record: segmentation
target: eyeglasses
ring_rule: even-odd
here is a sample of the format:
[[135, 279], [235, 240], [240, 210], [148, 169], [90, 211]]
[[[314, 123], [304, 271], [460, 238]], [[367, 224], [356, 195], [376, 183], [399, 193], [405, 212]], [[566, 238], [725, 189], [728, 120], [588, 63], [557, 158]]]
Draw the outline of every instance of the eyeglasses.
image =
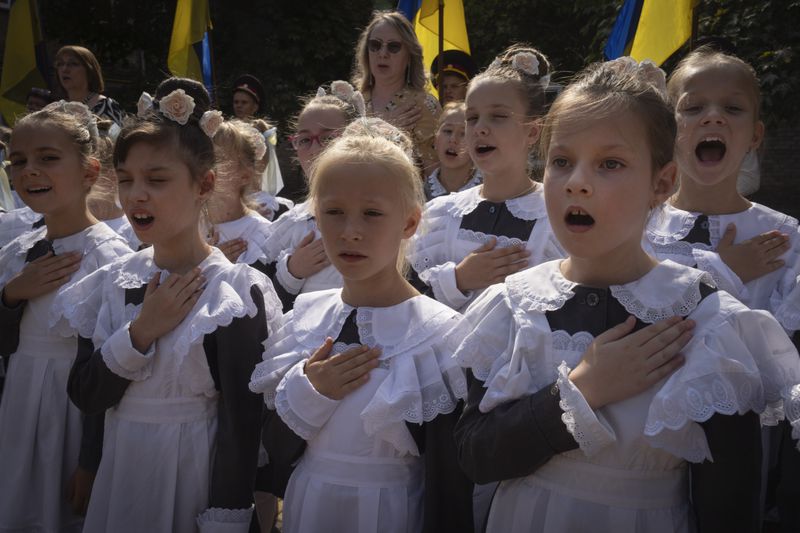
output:
[[299, 151], [310, 149], [315, 140], [320, 147], [324, 147], [334, 139], [339, 136], [340, 132], [338, 131], [326, 131], [328, 132], [323, 132], [317, 135], [313, 135], [306, 133], [299, 134], [290, 136], [290, 140], [294, 148]]
[[82, 66], [82, 64], [74, 60], [70, 60], [72, 61], [56, 61], [54, 65], [56, 69], [58, 69], [64, 67], [68, 67], [73, 68]]
[[369, 52], [377, 53], [383, 48], [385, 44], [387, 51], [392, 54], [398, 54], [402, 49], [403, 43], [399, 41], [389, 41], [385, 43], [382, 41], [377, 39], [368, 39], [367, 45]]

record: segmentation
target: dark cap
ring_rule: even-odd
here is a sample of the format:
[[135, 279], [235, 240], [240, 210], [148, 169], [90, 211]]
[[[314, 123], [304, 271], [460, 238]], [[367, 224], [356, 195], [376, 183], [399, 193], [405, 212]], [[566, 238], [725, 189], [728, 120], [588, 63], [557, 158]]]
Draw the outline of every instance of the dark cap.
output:
[[233, 92], [240, 91], [245, 92], [254, 98], [258, 104], [260, 110], [265, 97], [263, 86], [257, 78], [249, 74], [245, 74], [236, 79], [233, 86]]
[[[442, 52], [443, 58], [443, 73], [453, 74], [461, 76], [465, 81], [469, 81], [477, 72], [477, 68], [470, 55], [460, 50], [446, 50]], [[434, 59], [431, 66], [431, 74], [435, 86], [438, 82], [439, 66], [438, 62], [439, 56], [437, 55]]]

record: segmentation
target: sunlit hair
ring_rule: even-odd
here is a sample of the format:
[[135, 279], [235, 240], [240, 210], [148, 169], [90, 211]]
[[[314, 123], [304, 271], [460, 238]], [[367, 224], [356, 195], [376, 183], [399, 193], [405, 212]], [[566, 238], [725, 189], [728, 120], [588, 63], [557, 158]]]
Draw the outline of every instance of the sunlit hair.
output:
[[[543, 78], [550, 75], [551, 67], [547, 57], [540, 51], [526, 44], [519, 43], [513, 45], [497, 56], [490, 66], [471, 80], [468, 87], [468, 93], [479, 84], [488, 80], [501, 80], [513, 84], [526, 108], [526, 114], [528, 118], [538, 118], [544, 113], [546, 102], [545, 98]], [[514, 57], [522, 53], [534, 55], [538, 62], [538, 73], [532, 74], [514, 66]]]
[[415, 159], [415, 149], [414, 144], [410, 137], [402, 130], [396, 127], [384, 120], [378, 117], [363, 117], [349, 123], [343, 131], [343, 136], [362, 136], [383, 137], [398, 146], [413, 162]]
[[758, 77], [752, 66], [740, 58], [717, 50], [710, 46], [703, 46], [691, 52], [681, 60], [670, 76], [667, 87], [669, 99], [673, 106], [677, 105], [680, 96], [688, 80], [697, 73], [720, 68], [729, 68], [738, 74], [741, 82], [753, 99], [755, 112], [754, 117], [758, 121], [760, 116], [761, 96], [760, 85]]
[[465, 114], [466, 110], [466, 104], [462, 101], [457, 102], [450, 102], [446, 104], [443, 108], [438, 120], [437, 130], [441, 128], [451, 114], [458, 113]]
[[[68, 45], [60, 48], [56, 54], [55, 59], [56, 62], [63, 60], [68, 56], [72, 56], [76, 58], [81, 65], [85, 68], [88, 85], [88, 91], [96, 93], [103, 93], [105, 86], [101, 67], [95, 55], [88, 49], [84, 47], [75, 45]], [[66, 96], [66, 92], [61, 84], [60, 80], [56, 79], [62, 93]]]
[[83, 163], [86, 164], [90, 158], [94, 158], [97, 149], [98, 137], [97, 119], [84, 104], [77, 102], [67, 102], [63, 100], [46, 105], [43, 109], [24, 116], [17, 121], [10, 137], [13, 139], [13, 131], [26, 127], [41, 127], [49, 129], [56, 129], [66, 135], [75, 147]]
[[217, 184], [236, 177], [244, 176], [247, 178], [245, 184], [238, 192], [243, 206], [251, 209], [255, 207], [248, 200], [248, 195], [260, 189], [261, 173], [257, 170], [267, 148], [262, 134], [254, 127], [245, 121], [234, 119], [223, 122], [218, 129], [213, 139], [216, 156], [216, 166]]
[[[574, 81], [556, 98], [544, 120], [540, 143], [541, 158], [546, 161], [554, 130], [574, 131], [586, 126], [587, 121], [609, 120], [627, 111], [634, 113], [644, 126], [650, 151], [653, 173], [667, 165], [673, 158], [677, 128], [673, 111], [659, 85], [653, 82], [652, 73], [656, 67], [642, 68], [633, 62], [615, 60], [591, 65], [581, 72]], [[660, 81], [663, 85], [663, 74]]]
[[[351, 165], [373, 165], [385, 171], [375, 179], [391, 179], [397, 186], [391, 200], [399, 200], [406, 214], [422, 211], [425, 201], [422, 183], [419, 177], [418, 170], [413, 161], [399, 145], [380, 134], [367, 134], [360, 133], [346, 133], [326, 148], [312, 167], [309, 188], [309, 196], [312, 206], [312, 210], [316, 210], [316, 203], [322, 183], [333, 178], [336, 169]], [[404, 274], [408, 268], [405, 258], [405, 248], [407, 243], [404, 241], [398, 251], [397, 264], [398, 271]]]
[[377, 25], [384, 22], [392, 26], [399, 34], [404, 47], [408, 51], [409, 61], [407, 68], [406, 79], [410, 81], [409, 86], [422, 91], [426, 84], [425, 68], [423, 61], [423, 52], [413, 27], [406, 17], [398, 11], [388, 11], [375, 11], [369, 23], [362, 32], [357, 43], [355, 53], [355, 65], [352, 80], [353, 85], [363, 93], [369, 92], [373, 82], [373, 78], [369, 65], [369, 53], [367, 44], [372, 32]]
[[358, 111], [353, 104], [342, 99], [332, 94], [319, 95], [316, 93], [300, 98], [301, 107], [301, 111], [292, 119], [291, 124], [293, 130], [297, 131], [300, 120], [304, 114], [311, 110], [322, 109], [333, 109], [341, 113], [345, 124], [360, 116]]
[[100, 164], [100, 171], [93, 187], [87, 199], [87, 205], [94, 216], [101, 220], [107, 220], [113, 217], [112, 213], [118, 212], [117, 182], [112, 161], [114, 145], [114, 141], [107, 133], [114, 123], [109, 120], [98, 121], [98, 129], [101, 133], [97, 140], [95, 155]]

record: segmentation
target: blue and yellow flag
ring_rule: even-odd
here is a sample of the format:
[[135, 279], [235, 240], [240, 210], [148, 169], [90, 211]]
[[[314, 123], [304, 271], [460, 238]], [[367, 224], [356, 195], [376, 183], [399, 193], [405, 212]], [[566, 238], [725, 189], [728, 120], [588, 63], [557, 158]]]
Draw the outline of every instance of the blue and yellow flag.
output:
[[47, 88], [44, 46], [38, 15], [36, 0], [16, 0], [11, 3], [3, 60], [2, 77], [0, 81], [0, 110], [7, 124], [13, 125], [17, 116], [26, 113], [25, 104], [29, 90], [33, 87]]
[[[413, 23], [417, 37], [423, 49], [423, 62], [427, 71], [439, 51], [439, 0], [399, 0], [397, 10], [401, 12]], [[455, 49], [470, 53], [469, 43], [462, 0], [444, 0], [444, 35], [443, 50]], [[435, 89], [430, 92], [435, 93]]]
[[692, 27], [692, 12], [697, 0], [626, 0], [621, 10], [605, 48], [605, 55], [608, 60], [624, 55], [629, 55], [638, 61], [649, 59], [659, 66], [676, 51], [691, 37]]
[[168, 57], [168, 67], [171, 73], [176, 76], [190, 78], [202, 82], [206, 87], [213, 98], [213, 79], [210, 43], [208, 31], [212, 29], [208, 0], [178, 0], [175, 15]]

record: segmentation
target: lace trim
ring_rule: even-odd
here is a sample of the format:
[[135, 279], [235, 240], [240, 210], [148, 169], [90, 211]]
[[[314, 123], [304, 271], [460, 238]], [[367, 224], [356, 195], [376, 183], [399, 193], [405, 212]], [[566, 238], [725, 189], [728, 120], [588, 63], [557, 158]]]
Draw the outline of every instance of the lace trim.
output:
[[448, 195], [449, 193], [444, 187], [441, 183], [438, 178], [439, 174], [439, 169], [435, 169], [433, 173], [430, 174], [426, 180], [430, 189], [430, 193], [432, 198]]
[[721, 274], [714, 265], [712, 261], [704, 254], [698, 254], [692, 256], [696, 263], [698, 269], [703, 271], [710, 275], [716, 287], [718, 287], [740, 298], [742, 291], [745, 287], [740, 281], [738, 287], [733, 280], [730, 280]]
[[[509, 276], [506, 281], [509, 297], [515, 301], [516, 306], [527, 310], [543, 313], [549, 311], [554, 311], [563, 307], [567, 300], [571, 299], [576, 294], [572, 290], [577, 284], [566, 279], [560, 272], [560, 260], [555, 260], [550, 262], [541, 264], [529, 270]], [[538, 287], [531, 286], [532, 281], [540, 283]], [[549, 294], [544, 294], [542, 289], [546, 286]]]
[[451, 205], [447, 208], [447, 212], [453, 217], [460, 220], [465, 215], [473, 211], [483, 199], [481, 195], [482, 187], [476, 187], [463, 191], [450, 194], [441, 198]]
[[544, 198], [541, 184], [537, 183], [534, 189], [527, 194], [519, 197], [507, 200], [505, 204], [511, 214], [518, 218], [530, 221], [546, 217], [546, 208], [544, 202]]
[[592, 419], [596, 420], [596, 416], [585, 401], [579, 391], [569, 379], [569, 374], [571, 370], [566, 363], [562, 361], [558, 368], [558, 377], [557, 382], [561, 398], [559, 404], [563, 412], [561, 418], [567, 429], [583, 451], [589, 457], [604, 447], [609, 442], [609, 438], [599, 422], [592, 424], [586, 422]]
[[582, 331], [578, 332], [574, 335], [570, 335], [567, 331], [561, 330], [551, 332], [553, 349], [560, 351], [565, 351], [581, 353], [585, 353], [591, 343], [593, 342], [594, 338], [590, 333]]
[[647, 305], [640, 301], [632, 291], [622, 286], [611, 286], [610, 290], [615, 299], [630, 313], [646, 323], [652, 323], [675, 316], [685, 317], [695, 310], [702, 298], [700, 287], [701, 282], [713, 283], [711, 276], [707, 273], [698, 271], [698, 275], [684, 291], [681, 297], [667, 307], [655, 308]]
[[253, 507], [243, 509], [208, 508], [197, 517], [197, 521], [198, 527], [202, 527], [216, 523], [235, 524], [249, 524], [252, 515]]
[[26, 232], [17, 237], [9, 246], [15, 248], [15, 255], [20, 256], [25, 256], [30, 249], [41, 239], [45, 238], [47, 231], [47, 227], [43, 226], [34, 230]]
[[683, 241], [674, 241], [676, 242], [662, 244], [658, 243], [653, 243], [653, 248], [659, 257], [668, 256], [684, 258], [690, 258], [686, 261], [681, 261], [681, 263], [689, 266], [694, 263], [693, 250], [697, 249], [709, 251], [712, 249], [711, 246], [701, 243], [694, 243], [694, 244]]
[[[274, 406], [276, 411], [286, 425], [302, 438], [307, 441], [312, 439], [318, 428], [314, 427], [307, 423], [291, 408], [286, 390], [282, 388], [272, 393]], [[265, 402], [267, 397], [265, 392]]]
[[506, 236], [499, 236], [462, 228], [459, 228], [458, 233], [458, 238], [469, 241], [484, 244], [493, 238], [496, 239], [496, 248], [505, 248], [520, 245], [526, 245], [528, 241], [524, 241], [517, 238], [510, 238]]
[[672, 244], [686, 237], [693, 228], [699, 213], [695, 213], [687, 212], [670, 207], [664, 207], [654, 215], [656, 220], [668, 217], [668, 210], [677, 213], [673, 216], [681, 216], [683, 220], [681, 226], [677, 231], [670, 233], [664, 233], [654, 224], [648, 227], [646, 231], [647, 236], [651, 243], [659, 246]]
[[[426, 317], [424, 321], [420, 320], [409, 329], [400, 340], [392, 344], [383, 343], [377, 338], [373, 326], [373, 315], [375, 310], [371, 308], [357, 308], [356, 321], [359, 333], [359, 337], [363, 344], [369, 346], [379, 346], [384, 354], [395, 352], [392, 357], [404, 353], [417, 347], [439, 333], [444, 325], [453, 319], [454, 315], [443, 309], [434, 315]], [[387, 356], [386, 360], [391, 359]]]

